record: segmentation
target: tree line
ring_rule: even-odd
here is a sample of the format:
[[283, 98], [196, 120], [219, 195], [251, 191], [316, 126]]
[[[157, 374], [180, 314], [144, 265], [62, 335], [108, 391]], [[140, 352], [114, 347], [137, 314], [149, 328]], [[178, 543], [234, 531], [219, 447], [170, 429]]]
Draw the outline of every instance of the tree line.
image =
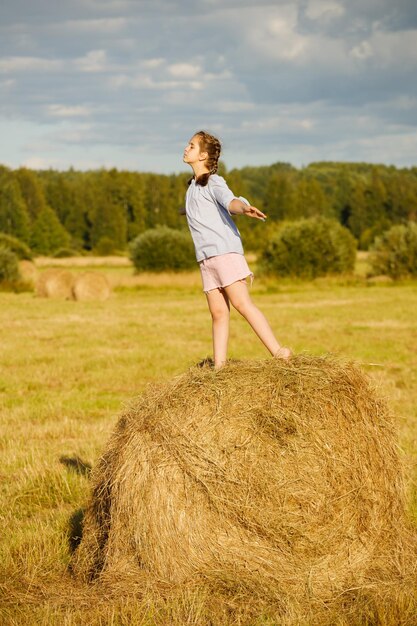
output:
[[[166, 175], [144, 172], [121, 171], [114, 168], [85, 171], [32, 170], [24, 167], [13, 169], [0, 165], [0, 231], [18, 238], [26, 243], [38, 254], [52, 254], [60, 248], [107, 253], [125, 250], [129, 242], [147, 229], [162, 225], [181, 230], [187, 228], [185, 220], [179, 211], [184, 205], [184, 197], [190, 175], [186, 173]], [[360, 248], [367, 249], [375, 237], [395, 224], [417, 221], [417, 167], [407, 168], [359, 163], [318, 162], [299, 169], [287, 163], [276, 163], [269, 166], [240, 168], [227, 171], [223, 163], [218, 173], [225, 176], [230, 187], [236, 195], [242, 195], [268, 215], [267, 227], [252, 220], [239, 219], [239, 226], [247, 249], [257, 249], [269, 230], [280, 223], [318, 215], [335, 219], [350, 230], [359, 243]]]

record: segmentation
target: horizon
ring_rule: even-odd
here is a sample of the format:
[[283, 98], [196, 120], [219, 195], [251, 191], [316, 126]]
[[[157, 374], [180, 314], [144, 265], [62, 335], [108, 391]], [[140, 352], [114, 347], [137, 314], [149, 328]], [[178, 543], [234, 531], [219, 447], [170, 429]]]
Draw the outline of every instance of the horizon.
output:
[[[289, 162], [281, 161], [275, 161], [271, 163], [262, 163], [258, 165], [248, 164], [238, 167], [230, 167], [225, 163], [220, 160], [221, 164], [225, 169], [225, 175], [236, 170], [242, 170], [248, 168], [269, 168], [278, 165], [289, 166], [299, 171], [318, 165], [343, 165], [350, 166], [363, 165], [371, 167], [393, 168], [399, 171], [404, 170], [412, 170], [417, 168], [417, 163], [407, 166], [398, 166], [392, 163], [375, 162], [367, 161], [343, 161], [322, 160], [318, 161], [313, 161], [305, 165], [297, 166]], [[151, 174], [165, 176], [177, 176], [191, 174], [193, 173], [185, 169], [176, 171], [158, 172], [154, 170], [136, 169], [123, 168], [116, 166], [100, 166], [89, 168], [78, 168], [72, 164], [63, 169], [53, 167], [37, 168], [29, 167], [23, 164], [15, 167], [0, 162], [0, 167], [5, 167], [13, 171], [20, 169], [27, 169], [36, 172], [46, 172], [52, 170], [61, 173], [65, 173], [71, 171], [82, 173], [97, 171], [99, 170], [107, 172], [113, 170], [120, 172], [125, 172], [143, 174]]]

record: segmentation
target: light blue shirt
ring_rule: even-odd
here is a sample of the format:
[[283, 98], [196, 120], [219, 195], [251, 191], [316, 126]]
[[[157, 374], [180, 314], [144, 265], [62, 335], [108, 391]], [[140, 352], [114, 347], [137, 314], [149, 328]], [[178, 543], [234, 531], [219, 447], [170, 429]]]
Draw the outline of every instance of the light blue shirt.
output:
[[186, 196], [186, 214], [187, 220], [195, 248], [196, 256], [198, 262], [211, 257], [233, 252], [243, 254], [243, 248], [240, 234], [228, 210], [230, 203], [236, 197], [228, 187], [225, 180], [220, 176], [215, 174], [210, 176], [208, 184], [204, 187], [196, 184], [194, 179], [190, 184]]

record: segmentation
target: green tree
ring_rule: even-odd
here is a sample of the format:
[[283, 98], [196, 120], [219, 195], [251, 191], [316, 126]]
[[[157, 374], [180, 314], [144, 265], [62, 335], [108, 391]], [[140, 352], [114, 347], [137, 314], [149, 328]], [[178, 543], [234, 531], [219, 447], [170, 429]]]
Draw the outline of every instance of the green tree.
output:
[[299, 218], [316, 216], [328, 216], [331, 211], [331, 206], [329, 200], [325, 194], [319, 182], [314, 178], [303, 176], [296, 185], [292, 209], [288, 217], [295, 218]]
[[42, 184], [34, 173], [34, 172], [24, 167], [22, 167], [15, 171], [16, 178], [20, 188], [21, 194], [25, 202], [28, 213], [33, 222], [46, 205], [46, 200]]
[[71, 235], [72, 243], [72, 247], [76, 249], [91, 249], [91, 223], [89, 217], [89, 210], [94, 202], [93, 192], [86, 181], [86, 175], [82, 173], [69, 182], [66, 182], [66, 196], [69, 203], [66, 208], [63, 224], [68, 233]]
[[33, 226], [32, 235], [31, 246], [34, 252], [45, 255], [51, 255], [59, 249], [68, 247], [70, 244], [70, 236], [63, 226], [54, 212], [50, 207], [45, 207], [38, 216]]
[[169, 180], [167, 176], [152, 174], [145, 174], [144, 187], [145, 223], [147, 229], [156, 227], [156, 226], [164, 224], [164, 214], [166, 214], [166, 203], [170, 201], [170, 189]]
[[17, 181], [12, 171], [4, 166], [0, 166], [0, 231], [12, 235], [25, 242], [28, 243], [30, 235], [30, 222], [28, 213]]
[[[53, 209], [61, 223], [64, 224], [73, 204], [73, 196], [68, 173], [59, 172], [52, 170], [50, 170], [41, 174], [41, 180], [43, 184], [45, 197], [47, 205]], [[78, 179], [83, 175], [72, 172], [72, 178]]]
[[109, 172], [103, 170], [90, 174], [89, 181], [91, 205], [88, 212], [88, 218], [91, 224], [90, 237], [92, 247], [95, 248], [103, 238], [112, 241], [115, 250], [120, 250], [126, 248], [127, 238], [127, 224], [126, 211], [122, 202], [120, 202], [116, 194], [118, 177], [116, 169]]
[[367, 227], [367, 219], [366, 214], [367, 210], [366, 191], [366, 186], [363, 180], [358, 178], [352, 186], [351, 190], [350, 199], [347, 200], [342, 215], [342, 224], [348, 227], [354, 236], [359, 239], [363, 230]]
[[294, 178], [291, 173], [283, 171], [277, 171], [270, 176], [268, 184], [266, 188], [266, 195], [264, 203], [264, 208], [269, 220], [274, 221], [282, 220], [288, 218], [294, 213], [295, 197]]
[[409, 171], [405, 172], [394, 170], [389, 177], [386, 178], [385, 183], [387, 194], [387, 203], [389, 215], [393, 223], [400, 223], [406, 221], [417, 221], [417, 178], [410, 176]]
[[117, 195], [115, 201], [123, 207], [125, 217], [127, 226], [127, 241], [131, 240], [144, 231], [145, 227], [144, 185], [142, 174], [131, 172], [120, 172], [117, 191]]

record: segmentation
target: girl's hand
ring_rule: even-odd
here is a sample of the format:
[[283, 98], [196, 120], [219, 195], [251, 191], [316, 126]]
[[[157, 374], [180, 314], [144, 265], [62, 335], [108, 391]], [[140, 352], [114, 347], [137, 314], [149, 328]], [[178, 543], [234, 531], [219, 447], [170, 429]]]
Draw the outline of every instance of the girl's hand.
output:
[[265, 214], [255, 207], [250, 205], [245, 205], [244, 208], [244, 213], [249, 217], [250, 217], [264, 221], [265, 221], [266, 217], [267, 217]]
[[266, 215], [254, 206], [250, 205], [248, 201], [241, 196], [232, 200], [230, 204], [228, 209], [231, 214], [245, 214], [253, 218], [265, 221]]

